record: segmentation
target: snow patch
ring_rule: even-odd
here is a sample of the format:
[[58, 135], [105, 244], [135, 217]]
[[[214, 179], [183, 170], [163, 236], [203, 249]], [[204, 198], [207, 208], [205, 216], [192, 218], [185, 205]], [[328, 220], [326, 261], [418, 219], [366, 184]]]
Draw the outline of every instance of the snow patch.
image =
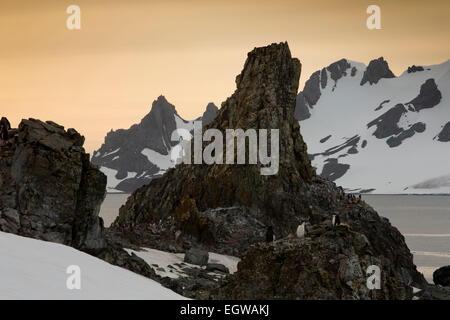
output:
[[117, 179], [116, 176], [118, 172], [117, 170], [101, 166], [99, 170], [107, 176], [107, 186], [108, 192], [115, 192], [110, 190], [112, 190], [121, 182], [127, 179], [133, 178], [138, 174], [135, 172], [127, 172], [127, 177], [126, 177], [122, 179]]
[[[149, 248], [143, 248], [142, 251], [135, 251], [128, 249], [125, 250], [129, 253], [133, 253], [140, 257], [148, 264], [152, 266], [156, 273], [162, 277], [178, 278], [186, 276], [181, 267], [176, 265], [182, 265], [194, 268], [202, 268], [202, 267], [184, 262], [184, 253], [171, 253]], [[209, 263], [217, 263], [222, 264], [228, 268], [231, 274], [237, 271], [237, 264], [239, 263], [240, 259], [236, 257], [209, 252]], [[164, 271], [160, 270], [156, 270], [160, 268], [164, 269]], [[151, 265], [159, 265], [157, 267]]]
[[[0, 299], [146, 299], [183, 299], [185, 298], [162, 286], [157, 282], [121, 268], [114, 266], [99, 259], [64, 245], [27, 238], [8, 233], [0, 232]], [[66, 286], [66, 281], [69, 276], [66, 271], [69, 265], [78, 265], [81, 270], [81, 290], [69, 290]]]
[[117, 149], [111, 152], [106, 153], [101, 157], [103, 158], [110, 155], [117, 153], [120, 149], [120, 148]]
[[171, 156], [171, 152], [170, 152], [166, 155], [164, 155], [158, 152], [148, 148], [144, 148], [141, 152], [141, 154], [147, 157], [148, 161], [154, 164], [164, 171], [170, 168], [175, 166], [175, 163], [172, 161]]

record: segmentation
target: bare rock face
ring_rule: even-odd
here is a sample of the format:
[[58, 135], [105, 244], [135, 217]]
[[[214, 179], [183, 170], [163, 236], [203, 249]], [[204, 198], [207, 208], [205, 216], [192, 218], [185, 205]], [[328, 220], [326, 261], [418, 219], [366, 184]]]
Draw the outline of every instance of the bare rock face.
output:
[[414, 105], [414, 108], [417, 112], [424, 109], [432, 108], [441, 102], [442, 95], [437, 86], [434, 79], [430, 78], [430, 79], [426, 80], [424, 84], [422, 84], [420, 90], [419, 95], [408, 103]]
[[311, 117], [309, 109], [314, 107], [317, 103], [321, 95], [321, 89], [324, 89], [327, 85], [328, 81], [328, 75], [327, 70], [330, 74], [330, 77], [334, 84], [333, 90], [339, 80], [350, 72], [351, 76], [355, 76], [356, 69], [348, 70], [351, 66], [346, 59], [342, 59], [331, 64], [327, 67], [313, 73], [309, 79], [305, 83], [303, 91], [298, 94], [294, 116], [297, 120], [302, 121]]
[[[335, 227], [323, 225], [315, 225], [307, 234], [305, 238], [300, 239], [296, 238], [282, 239], [273, 243], [261, 243], [251, 246], [243, 259], [238, 265], [238, 271], [234, 274], [229, 276], [212, 291], [211, 298], [218, 299], [289, 299], [293, 300], [302, 299], [327, 299], [331, 300], [350, 299], [404, 299], [412, 297], [412, 289], [404, 285], [406, 279], [396, 270], [393, 264], [382, 255], [373, 250], [369, 241], [366, 236], [343, 225]], [[380, 284], [378, 290], [375, 281], [370, 282], [373, 286], [367, 287], [367, 268], [374, 265], [380, 268]]]
[[387, 61], [385, 61], [383, 57], [379, 57], [381, 58], [371, 60], [364, 74], [360, 84], [362, 86], [368, 81], [370, 85], [377, 84], [380, 79], [385, 78], [395, 78], [395, 76], [389, 68]]
[[210, 102], [207, 106], [205, 112], [201, 115], [203, 116], [196, 120], [200, 120], [202, 121], [202, 125], [207, 125], [212, 122], [217, 115], [218, 109], [216, 105], [214, 103]]
[[46, 122], [33, 119], [21, 121], [18, 129], [9, 130], [8, 138], [0, 140], [0, 230], [38, 239], [60, 243], [86, 251], [95, 251], [105, 248], [103, 221], [98, 216], [100, 207], [105, 195], [106, 177], [96, 168], [90, 164], [89, 157], [82, 147], [85, 139], [74, 129], [63, 130], [65, 128], [50, 121]]
[[[162, 177], [135, 191], [120, 210], [120, 214], [113, 225], [113, 229], [125, 232], [130, 231], [130, 236], [134, 237], [138, 232], [140, 244], [147, 239], [150, 245], [157, 246], [175, 241], [182, 247], [184, 239], [188, 242], [198, 242], [208, 248], [228, 252], [236, 244], [235, 249], [242, 252], [248, 244], [248, 238], [256, 239], [249, 232], [256, 233], [256, 238], [263, 237], [267, 225], [273, 225], [276, 231], [285, 234], [291, 225], [295, 225], [301, 220], [301, 211], [305, 214], [309, 205], [302, 196], [306, 190], [305, 184], [313, 179], [314, 174], [307, 155], [306, 146], [300, 134], [298, 121], [293, 118], [301, 66], [298, 60], [292, 58], [287, 43], [281, 43], [255, 49], [249, 53], [242, 72], [236, 79], [237, 88], [234, 94], [224, 102], [215, 119], [203, 129], [214, 128], [220, 130], [225, 138], [225, 129], [269, 129], [279, 129], [279, 172], [274, 175], [260, 175], [261, 164], [190, 164], [181, 164], [170, 170]], [[216, 227], [219, 220], [225, 225], [224, 217], [240, 211], [248, 213], [242, 216], [238, 239], [232, 238], [237, 234], [227, 229], [223, 230]], [[160, 240], [157, 245], [151, 238], [155, 233]], [[177, 230], [181, 230], [181, 236], [173, 237]], [[144, 230], [152, 224], [152, 233]], [[219, 213], [213, 209], [223, 208]]]
[[438, 134], [437, 139], [438, 137], [438, 141], [443, 142], [449, 142], [450, 140], [450, 121], [443, 126], [443, 127], [442, 131]]
[[433, 276], [433, 282], [437, 285], [447, 286], [450, 287], [450, 266], [444, 266], [434, 271]]

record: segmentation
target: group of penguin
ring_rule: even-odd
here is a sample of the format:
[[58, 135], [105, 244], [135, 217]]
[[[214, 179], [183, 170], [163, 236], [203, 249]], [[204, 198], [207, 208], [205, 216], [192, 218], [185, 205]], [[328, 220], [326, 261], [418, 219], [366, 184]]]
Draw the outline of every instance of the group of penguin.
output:
[[[357, 196], [353, 194], [345, 194], [345, 193], [341, 186], [341, 193], [340, 200], [345, 200], [349, 202], [350, 203], [361, 203], [362, 201], [362, 197], [360, 193], [357, 198]], [[267, 227], [266, 236], [266, 242], [272, 242], [275, 240], [275, 236], [274, 231], [272, 226]], [[303, 238], [305, 235], [306, 230], [305, 227], [305, 222], [302, 222], [297, 228], [296, 233], [296, 237], [299, 238]], [[334, 214], [331, 219], [332, 225], [333, 227], [337, 226], [341, 224], [340, 216], [338, 214]]]
[[340, 200], [345, 200], [349, 203], [353, 203], [353, 204], [357, 203], [361, 203], [362, 202], [362, 198], [361, 194], [357, 196], [353, 194], [343, 194], [340, 196]]
[[[275, 236], [274, 231], [272, 226], [267, 227], [266, 236], [266, 242], [271, 242], [275, 241]], [[302, 238], [305, 236], [306, 230], [305, 226], [305, 222], [303, 222], [297, 227], [296, 234], [297, 238]], [[341, 224], [340, 217], [338, 214], [334, 214], [333, 216], [332, 214], [332, 225], [333, 227], [337, 226]]]

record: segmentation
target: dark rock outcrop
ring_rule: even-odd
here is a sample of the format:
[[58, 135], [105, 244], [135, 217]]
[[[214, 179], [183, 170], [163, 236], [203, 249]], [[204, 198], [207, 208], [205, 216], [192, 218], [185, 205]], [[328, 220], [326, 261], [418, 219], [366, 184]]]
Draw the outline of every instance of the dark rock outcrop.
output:
[[7, 118], [3, 117], [2, 117], [0, 121], [0, 139], [4, 141], [7, 141], [9, 138], [9, 131], [11, 128], [10, 122], [9, 122]]
[[385, 78], [395, 78], [395, 76], [389, 68], [388, 63], [381, 57], [370, 61], [369, 65], [364, 73], [360, 84], [361, 86], [368, 82], [370, 85], [377, 84], [380, 79]]
[[414, 136], [417, 133], [423, 133], [426, 129], [426, 124], [422, 122], [418, 122], [412, 125], [407, 129], [399, 127], [399, 124], [401, 117], [409, 112], [403, 104], [398, 104], [377, 118], [367, 124], [367, 128], [371, 128], [372, 126], [376, 126], [376, 130], [374, 131], [373, 135], [379, 139], [389, 138], [385, 142], [392, 148], [396, 147], [402, 144], [403, 141]]
[[438, 141], [443, 142], [449, 142], [450, 140], [450, 121], [446, 123], [437, 137]]
[[228, 268], [222, 264], [214, 263], [208, 263], [206, 267], [206, 270], [212, 272], [220, 272], [225, 274], [229, 274], [230, 272]]
[[395, 136], [391, 136], [386, 142], [389, 146], [389, 147], [393, 148], [398, 146], [402, 144], [403, 141], [413, 136], [417, 133], [421, 133], [425, 131], [426, 127], [426, 125], [425, 124], [421, 122], [417, 122], [406, 130], [401, 131], [401, 133]]
[[305, 83], [303, 91], [299, 93], [296, 99], [296, 106], [294, 114], [295, 118], [300, 121], [308, 119], [311, 115], [309, 109], [315, 105], [319, 99], [321, 95], [320, 85], [323, 78], [322, 87], [323, 89], [326, 85], [327, 74], [325, 68], [321, 71], [323, 72], [318, 71], [314, 72], [311, 76]]
[[[381, 253], [374, 249], [370, 240], [363, 234], [344, 225], [333, 227], [325, 225], [316, 225], [311, 228], [305, 238], [300, 239], [294, 238], [282, 239], [273, 243], [261, 243], [251, 246], [242, 260], [238, 265], [238, 271], [234, 274], [229, 276], [211, 292], [211, 297], [215, 299], [288, 299], [292, 300], [301, 299], [406, 299], [412, 297], [412, 288], [404, 285], [411, 280], [407, 274], [396, 268], [393, 261], [388, 259]], [[369, 266], [374, 265], [380, 267], [380, 289], [370, 290], [367, 286], [367, 280], [370, 274], [366, 272]]]
[[191, 249], [187, 251], [184, 258], [184, 262], [188, 263], [202, 266], [207, 264], [209, 259], [209, 255], [207, 251], [202, 250], [193, 248], [191, 248]]
[[212, 122], [215, 118], [216, 117], [218, 112], [218, 108], [214, 103], [210, 102], [207, 106], [205, 111], [202, 116], [196, 120], [202, 121], [202, 125], [205, 126]]
[[328, 66], [327, 69], [330, 73], [330, 76], [333, 81], [334, 79], [335, 84], [336, 84], [338, 80], [347, 75], [347, 71], [351, 66], [346, 59], [342, 59]]
[[353, 152], [357, 153], [357, 147], [361, 139], [360, 136], [356, 135], [339, 145], [330, 148], [321, 153], [311, 154], [310, 155], [310, 159], [314, 159], [315, 157], [320, 155], [323, 156], [330, 156], [340, 152], [341, 151], [345, 149], [347, 149], [347, 153], [351, 153]]
[[[346, 59], [342, 59], [331, 64], [327, 67], [313, 73], [309, 79], [305, 83], [304, 89], [297, 95], [296, 106], [294, 114], [295, 118], [300, 121], [308, 119], [311, 115], [309, 109], [316, 105], [321, 95], [321, 89], [325, 89], [328, 83], [328, 72], [330, 73], [330, 77], [334, 82], [334, 88], [336, 85], [338, 80], [347, 75], [347, 71], [351, 66]], [[356, 73], [356, 69], [352, 71], [352, 77]]]
[[383, 105], [390, 102], [389, 98], [388, 100], [385, 100], [382, 102], [380, 104], [376, 109], [375, 107], [375, 111], [381, 110], [383, 107]]
[[103, 249], [105, 245], [103, 222], [98, 216], [99, 210], [105, 194], [106, 177], [96, 168], [90, 164], [89, 155], [85, 153], [83, 148], [84, 138], [72, 128], [65, 131], [63, 127], [49, 121], [45, 122], [33, 119], [28, 119], [21, 122], [18, 128], [0, 148], [0, 176], [1, 186], [0, 191], [0, 230], [34, 238], [65, 244], [86, 251]]
[[432, 108], [441, 102], [442, 95], [437, 86], [433, 78], [427, 80], [424, 84], [421, 85], [420, 91], [418, 96], [406, 104], [412, 104], [417, 112], [423, 109]]
[[387, 137], [401, 133], [402, 129], [398, 125], [399, 121], [403, 114], [407, 113], [407, 111], [403, 104], [398, 104], [393, 107], [383, 114], [377, 118], [367, 124], [367, 128], [371, 128], [372, 126], [376, 126], [376, 130], [374, 131], [373, 135], [379, 139], [387, 138]]
[[438, 285], [430, 285], [415, 294], [413, 299], [418, 300], [450, 300], [450, 287], [445, 287]]
[[296, 99], [296, 108], [294, 114], [295, 119], [302, 121], [310, 118], [311, 114], [307, 104], [305, 102], [305, 98], [304, 93], [299, 93], [299, 94]]
[[341, 163], [338, 162], [338, 159], [332, 158], [328, 158], [325, 162], [321, 174], [320, 174], [322, 178], [332, 181], [334, 181], [338, 179], [344, 175], [350, 169], [350, 165]]
[[440, 285], [450, 287], [450, 266], [444, 266], [434, 271], [433, 276], [433, 281], [436, 285]]
[[418, 66], [412, 65], [414, 66], [408, 67], [407, 72], [409, 73], [413, 73], [417, 72], [424, 71], [424, 68], [422, 66]]
[[367, 145], [367, 140], [363, 140], [362, 144], [361, 145], [362, 148], [365, 148]]
[[0, 231], [67, 245], [91, 254], [115, 265], [123, 267], [148, 277], [155, 277], [153, 270], [141, 259], [136, 256], [130, 255], [105, 231], [102, 219], [98, 216], [101, 204], [105, 198], [106, 176], [90, 163], [89, 156], [83, 149], [84, 138], [74, 129], [65, 130], [62, 126], [50, 121], [44, 122], [32, 118], [21, 122], [18, 129], [9, 129], [7, 140], [0, 140]]
[[329, 140], [332, 136], [333, 135], [329, 135], [325, 137], [320, 140], [320, 143], [324, 143]]

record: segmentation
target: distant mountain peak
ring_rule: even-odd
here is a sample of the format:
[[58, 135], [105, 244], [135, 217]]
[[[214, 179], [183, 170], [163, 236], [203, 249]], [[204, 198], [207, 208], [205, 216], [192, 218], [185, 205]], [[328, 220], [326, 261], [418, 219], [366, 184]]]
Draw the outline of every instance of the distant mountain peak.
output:
[[[193, 128], [193, 121], [187, 121], [177, 114], [176, 107], [168, 101], [165, 96], [161, 95], [152, 103], [151, 111], [137, 124], [132, 125], [129, 129], [119, 129], [108, 133], [105, 138], [105, 142], [98, 151], [94, 152], [92, 163], [100, 166], [102, 171], [108, 178], [108, 192], [130, 192], [147, 183], [152, 179], [161, 176], [166, 170], [174, 165], [171, 158], [171, 150], [178, 142], [171, 140], [172, 133], [177, 129], [186, 129], [190, 132]], [[209, 103], [202, 117], [197, 119], [205, 124], [209, 123], [215, 118], [218, 109], [213, 103]]]
[[156, 101], [157, 101], [157, 102], [168, 103], [168, 102], [165, 96], [161, 94], [162, 95], [159, 95]]
[[202, 122], [202, 125], [208, 125], [216, 116], [219, 109], [218, 108], [214, 103], [211, 102], [207, 105], [206, 109], [201, 118]]
[[389, 68], [387, 61], [382, 57], [380, 57], [371, 61], [367, 67], [360, 84], [361, 86], [368, 82], [370, 85], [377, 84], [380, 79], [385, 78], [395, 78], [395, 76]]
[[157, 99], [153, 101], [151, 110], [156, 109], [164, 109], [166, 108], [172, 111], [176, 112], [175, 106], [170, 103], [166, 98], [165, 96], [161, 95], [157, 98]]

